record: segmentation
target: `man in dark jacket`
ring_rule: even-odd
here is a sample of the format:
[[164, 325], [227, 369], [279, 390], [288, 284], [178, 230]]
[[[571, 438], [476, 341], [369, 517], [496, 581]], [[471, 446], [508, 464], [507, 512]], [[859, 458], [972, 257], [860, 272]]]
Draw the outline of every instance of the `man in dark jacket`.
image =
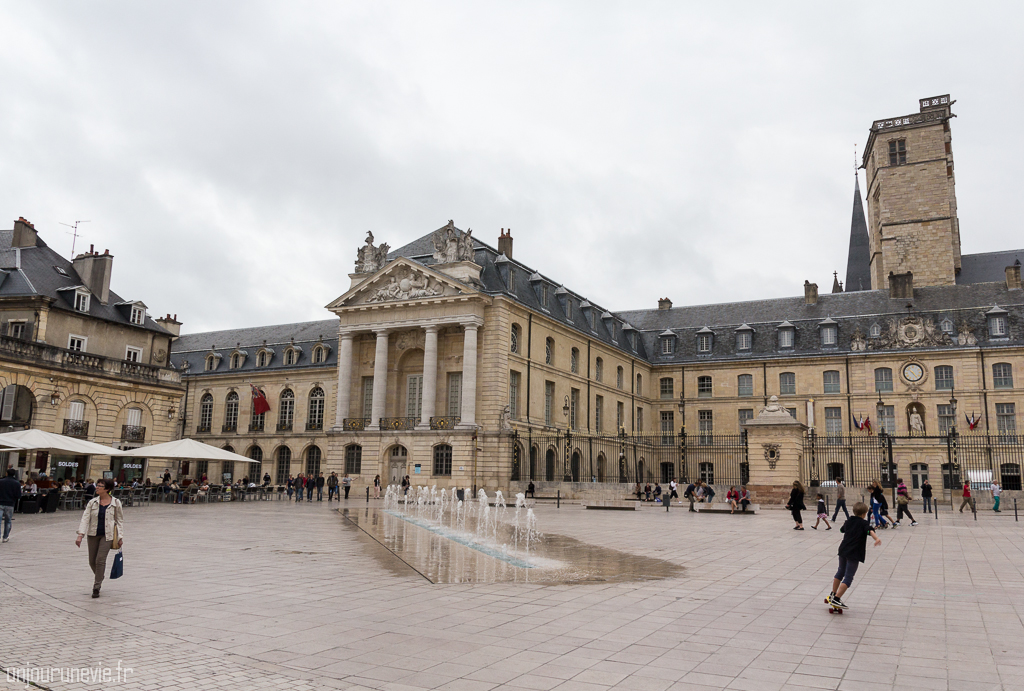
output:
[[335, 495], [339, 495], [338, 498], [340, 502], [339, 481], [336, 472], [332, 472], [331, 476], [328, 478], [326, 483], [328, 488], [328, 501], [330, 502]]
[[2, 523], [2, 542], [8, 542], [12, 526], [14, 510], [21, 496], [21, 487], [16, 477], [16, 472], [15, 468], [9, 468], [4, 478], [0, 480], [0, 523]]
[[316, 484], [317, 500], [318, 502], [322, 501], [323, 493], [323, 488], [325, 484], [325, 479], [323, 473], [321, 471], [316, 479]]

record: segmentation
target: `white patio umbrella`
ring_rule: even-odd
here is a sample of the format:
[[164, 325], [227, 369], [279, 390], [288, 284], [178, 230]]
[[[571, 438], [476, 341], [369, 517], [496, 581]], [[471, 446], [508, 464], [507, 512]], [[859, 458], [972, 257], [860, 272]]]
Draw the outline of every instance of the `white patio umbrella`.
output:
[[121, 456], [122, 452], [118, 449], [63, 435], [52, 433], [37, 429], [29, 429], [20, 431], [0, 434], [0, 446], [9, 446], [18, 450], [29, 450], [46, 451], [59, 454]]
[[262, 462], [217, 447], [190, 439], [183, 439], [174, 441], [131, 449], [118, 453], [123, 456], [153, 459], [197, 460], [212, 461], [225, 461], [255, 463]]

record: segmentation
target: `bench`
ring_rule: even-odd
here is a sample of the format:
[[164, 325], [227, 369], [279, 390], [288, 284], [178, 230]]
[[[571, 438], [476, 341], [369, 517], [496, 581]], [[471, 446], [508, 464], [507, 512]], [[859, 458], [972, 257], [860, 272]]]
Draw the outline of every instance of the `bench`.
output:
[[[713, 503], [695, 503], [694, 507], [698, 512], [711, 513], [724, 513], [728, 514], [732, 510], [730, 506], [727, 502], [717, 502]], [[738, 508], [735, 510], [735, 514], [756, 514], [760, 509], [760, 504], [750, 503], [745, 512]]]
[[640, 506], [640, 502], [636, 501], [595, 500], [593, 501], [584, 501], [584, 509], [605, 510], [639, 510]]

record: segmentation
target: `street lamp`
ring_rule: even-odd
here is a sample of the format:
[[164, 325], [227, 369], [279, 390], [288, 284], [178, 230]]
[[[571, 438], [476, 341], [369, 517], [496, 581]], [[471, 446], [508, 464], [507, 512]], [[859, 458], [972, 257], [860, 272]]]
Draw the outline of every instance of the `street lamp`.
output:
[[570, 409], [570, 400], [568, 395], [565, 395], [564, 400], [563, 410], [563, 414], [567, 420], [569, 415]]
[[955, 391], [951, 386], [951, 396], [949, 402], [951, 408], [952, 418], [952, 428], [955, 429], [957, 421], [957, 400], [955, 396]]

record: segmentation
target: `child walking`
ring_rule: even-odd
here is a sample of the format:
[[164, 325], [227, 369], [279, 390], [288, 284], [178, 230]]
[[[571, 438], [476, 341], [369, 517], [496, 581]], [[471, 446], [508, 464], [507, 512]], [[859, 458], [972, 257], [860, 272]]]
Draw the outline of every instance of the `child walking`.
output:
[[826, 530], [831, 530], [832, 528], [829, 522], [824, 498], [823, 494], [819, 493], [817, 495], [817, 518], [816, 523], [811, 527], [816, 530], [817, 530], [819, 524], [822, 520], [827, 527]]
[[844, 537], [838, 549], [839, 567], [832, 584], [832, 590], [827, 602], [831, 605], [845, 610], [848, 606], [840, 599], [850, 586], [860, 563], [865, 562], [865, 550], [868, 536], [872, 537], [876, 547], [881, 545], [881, 541], [871, 527], [866, 518], [868, 511], [867, 505], [862, 502], [858, 502], [853, 506], [854, 516], [850, 517], [841, 528]]

